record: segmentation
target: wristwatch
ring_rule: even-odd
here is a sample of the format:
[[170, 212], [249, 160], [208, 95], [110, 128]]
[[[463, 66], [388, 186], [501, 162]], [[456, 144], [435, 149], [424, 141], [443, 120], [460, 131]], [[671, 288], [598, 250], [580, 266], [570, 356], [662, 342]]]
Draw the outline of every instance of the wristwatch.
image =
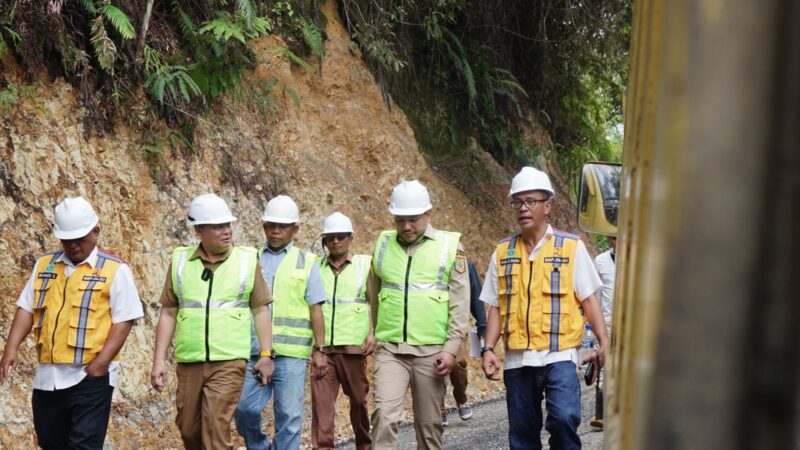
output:
[[323, 345], [317, 345], [314, 350], [319, 352], [324, 353], [325, 346]]
[[275, 359], [275, 355], [274, 351], [270, 350], [261, 350], [259, 354], [260, 357], [267, 357], [274, 360]]
[[484, 353], [489, 352], [495, 353], [494, 352], [494, 348], [492, 347], [482, 347], [481, 350], [480, 355], [481, 353], [481, 357], [483, 357]]

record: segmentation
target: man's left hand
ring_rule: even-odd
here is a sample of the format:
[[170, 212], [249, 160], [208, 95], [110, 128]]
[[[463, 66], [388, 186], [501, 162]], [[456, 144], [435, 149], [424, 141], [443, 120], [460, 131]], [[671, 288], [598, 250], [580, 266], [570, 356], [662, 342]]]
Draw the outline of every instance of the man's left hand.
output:
[[376, 341], [373, 333], [370, 333], [365, 339], [364, 343], [361, 349], [364, 356], [370, 355], [375, 351], [376, 345]]
[[318, 380], [323, 378], [327, 373], [328, 367], [326, 354], [324, 352], [315, 350], [312, 354], [311, 374], [314, 378]]
[[102, 377], [108, 375], [109, 362], [104, 362], [96, 358], [88, 364], [84, 370], [87, 375], [91, 377]]
[[456, 363], [455, 356], [447, 352], [443, 351], [439, 354], [437, 359], [434, 363], [434, 367], [435, 373], [439, 376], [445, 376], [449, 374], [453, 369]]

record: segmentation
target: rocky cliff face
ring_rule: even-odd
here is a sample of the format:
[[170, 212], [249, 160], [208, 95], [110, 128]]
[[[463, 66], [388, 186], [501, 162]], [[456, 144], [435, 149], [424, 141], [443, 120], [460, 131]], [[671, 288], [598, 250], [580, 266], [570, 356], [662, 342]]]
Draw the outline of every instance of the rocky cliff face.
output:
[[[482, 270], [496, 240], [510, 233], [515, 227], [504, 201], [509, 175], [478, 148], [467, 149], [476, 164], [483, 166], [488, 177], [470, 184], [486, 193], [480, 207], [429, 167], [418, 150], [413, 133], [399, 108], [388, 107], [338, 19], [334, 2], [325, 2], [329, 36], [320, 75], [308, 73], [268, 49], [274, 41], [263, 40], [255, 48], [261, 60], [246, 85], [271, 78], [300, 95], [300, 107], [296, 107], [277, 89], [273, 91], [281, 107], [276, 119], [269, 121], [242, 103], [221, 99], [199, 123], [194, 151], [165, 150], [161, 161], [148, 157], [144, 147], [166, 135], [166, 128], [142, 128], [122, 122], [105, 136], [86, 135], [81, 122], [86, 112], [75, 89], [60, 80], [40, 79], [33, 83], [18, 105], [3, 114], [0, 172], [0, 291], [6, 293], [0, 303], [0, 336], [7, 336], [18, 295], [39, 254], [59, 246], [52, 234], [53, 207], [65, 196], [84, 195], [100, 213], [101, 245], [129, 263], [136, 277], [146, 316], [135, 325], [123, 351], [123, 375], [115, 393], [107, 448], [158, 448], [181, 447], [174, 421], [174, 371], [168, 393], [158, 394], [149, 387], [149, 372], [152, 361], [153, 332], [159, 310], [157, 302], [172, 248], [195, 241], [184, 220], [192, 196], [212, 191], [227, 199], [238, 219], [234, 230], [237, 244], [259, 245], [263, 240], [259, 216], [268, 198], [283, 193], [292, 196], [301, 207], [300, 246], [320, 253], [319, 235], [323, 218], [337, 209], [353, 219], [356, 232], [355, 251], [369, 253], [379, 231], [393, 225], [386, 209], [391, 188], [402, 179], [420, 179], [433, 196], [435, 227], [461, 231], [466, 252]], [[35, 448], [29, 399], [36, 360], [31, 336], [22, 345], [19, 371], [0, 388], [0, 448]], [[478, 398], [494, 395], [473, 371], [477, 385], [469, 389]], [[144, 100], [127, 107], [132, 118], [148, 116]]]

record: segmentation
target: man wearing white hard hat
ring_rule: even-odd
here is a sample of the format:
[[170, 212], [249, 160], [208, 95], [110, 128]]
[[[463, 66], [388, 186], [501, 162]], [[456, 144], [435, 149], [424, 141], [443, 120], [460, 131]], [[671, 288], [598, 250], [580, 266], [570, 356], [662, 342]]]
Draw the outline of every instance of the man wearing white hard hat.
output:
[[[265, 278], [271, 289], [275, 301], [272, 305], [275, 370], [270, 383], [262, 385], [248, 372], [235, 414], [237, 430], [244, 439], [248, 449], [299, 449], [302, 426], [305, 379], [308, 358], [312, 356], [312, 377], [323, 378], [328, 367], [325, 356], [321, 351], [325, 330], [321, 304], [326, 301], [317, 256], [294, 245], [294, 238], [299, 230], [299, 210], [295, 202], [287, 195], [279, 195], [268, 202], [262, 217], [263, 227], [267, 242], [259, 251], [259, 257]], [[261, 413], [274, 393], [274, 403], [275, 433], [272, 444], [261, 428]], [[251, 365], [256, 360], [262, 348], [254, 338], [251, 349]]]
[[375, 245], [368, 297], [374, 316], [377, 345], [373, 385], [375, 406], [371, 419], [373, 447], [377, 449], [397, 448], [397, 428], [404, 416], [404, 404], [408, 387], [412, 391], [415, 430], [418, 448], [441, 449], [443, 428], [441, 413], [445, 392], [445, 377], [453, 370], [462, 338], [466, 334], [469, 312], [469, 281], [466, 258], [460, 243], [460, 233], [438, 230], [431, 226], [432, 207], [427, 189], [417, 180], [402, 182], [393, 189], [389, 210], [394, 220], [394, 229], [382, 232]]
[[112, 393], [119, 375], [119, 352], [131, 329], [134, 321], [144, 314], [129, 265], [97, 246], [100, 230], [99, 219], [91, 205], [82, 197], [64, 199], [56, 208], [54, 234], [61, 242], [62, 250], [50, 252], [39, 258], [17, 302], [17, 309], [0, 363], [0, 384], [12, 374], [18, 363], [18, 347], [33, 327], [39, 362], [33, 382], [32, 404], [34, 425], [39, 446], [45, 449], [77, 448], [102, 449], [110, 415]]
[[503, 376], [507, 392], [506, 397], [509, 421], [509, 441], [511, 449], [541, 449], [542, 399], [546, 399], [547, 416], [545, 426], [550, 434], [550, 448], [579, 449], [581, 444], [577, 431], [581, 416], [579, 383], [576, 373], [579, 346], [584, 328], [584, 315], [597, 332], [599, 352], [591, 358], [597, 366], [596, 375], [602, 364], [607, 341], [603, 316], [594, 293], [603, 285], [580, 237], [553, 228], [548, 222], [554, 191], [548, 176], [543, 172], [531, 167], [525, 167], [513, 178], [508, 198], [519, 227], [519, 233], [500, 241], [491, 257], [480, 299], [490, 306], [484, 347], [481, 351], [483, 370], [490, 380], [500, 380], [501, 371], [493, 349], [502, 335], [505, 352]]
[[320, 263], [326, 299], [322, 307], [325, 320], [325, 338], [324, 343], [328, 369], [325, 377], [311, 379], [312, 399], [312, 418], [311, 433], [313, 449], [333, 449], [335, 444], [334, 421], [336, 401], [340, 386], [350, 400], [350, 420], [355, 438], [356, 450], [367, 450], [371, 448], [367, 402], [369, 387], [366, 369], [366, 356], [374, 352], [375, 342], [369, 308], [366, 301], [366, 296], [371, 257], [367, 255], [354, 255], [349, 251], [353, 241], [353, 228], [350, 219], [340, 212], [335, 212], [324, 220], [322, 238], [327, 254]]
[[176, 395], [177, 423], [185, 449], [233, 449], [231, 421], [243, 384], [250, 354], [252, 317], [258, 337], [264, 351], [250, 369], [260, 375], [264, 383], [268, 382], [273, 371], [271, 355], [271, 321], [268, 307], [272, 299], [260, 268], [255, 248], [232, 245], [232, 223], [236, 221], [226, 202], [215, 194], [204, 194], [194, 198], [189, 208], [188, 221], [200, 241], [199, 245], [175, 248], [160, 299], [162, 307], [157, 325], [151, 384], [159, 393], [166, 385], [166, 351], [175, 334], [175, 355], [178, 383]]

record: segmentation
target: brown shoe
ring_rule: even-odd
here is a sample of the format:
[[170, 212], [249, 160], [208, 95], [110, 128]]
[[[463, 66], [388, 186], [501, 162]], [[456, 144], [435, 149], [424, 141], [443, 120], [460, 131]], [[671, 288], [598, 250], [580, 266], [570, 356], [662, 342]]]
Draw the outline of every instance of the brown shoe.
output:
[[601, 429], [603, 429], [603, 419], [598, 419], [594, 417], [592, 417], [590, 421], [590, 425], [593, 427]]

